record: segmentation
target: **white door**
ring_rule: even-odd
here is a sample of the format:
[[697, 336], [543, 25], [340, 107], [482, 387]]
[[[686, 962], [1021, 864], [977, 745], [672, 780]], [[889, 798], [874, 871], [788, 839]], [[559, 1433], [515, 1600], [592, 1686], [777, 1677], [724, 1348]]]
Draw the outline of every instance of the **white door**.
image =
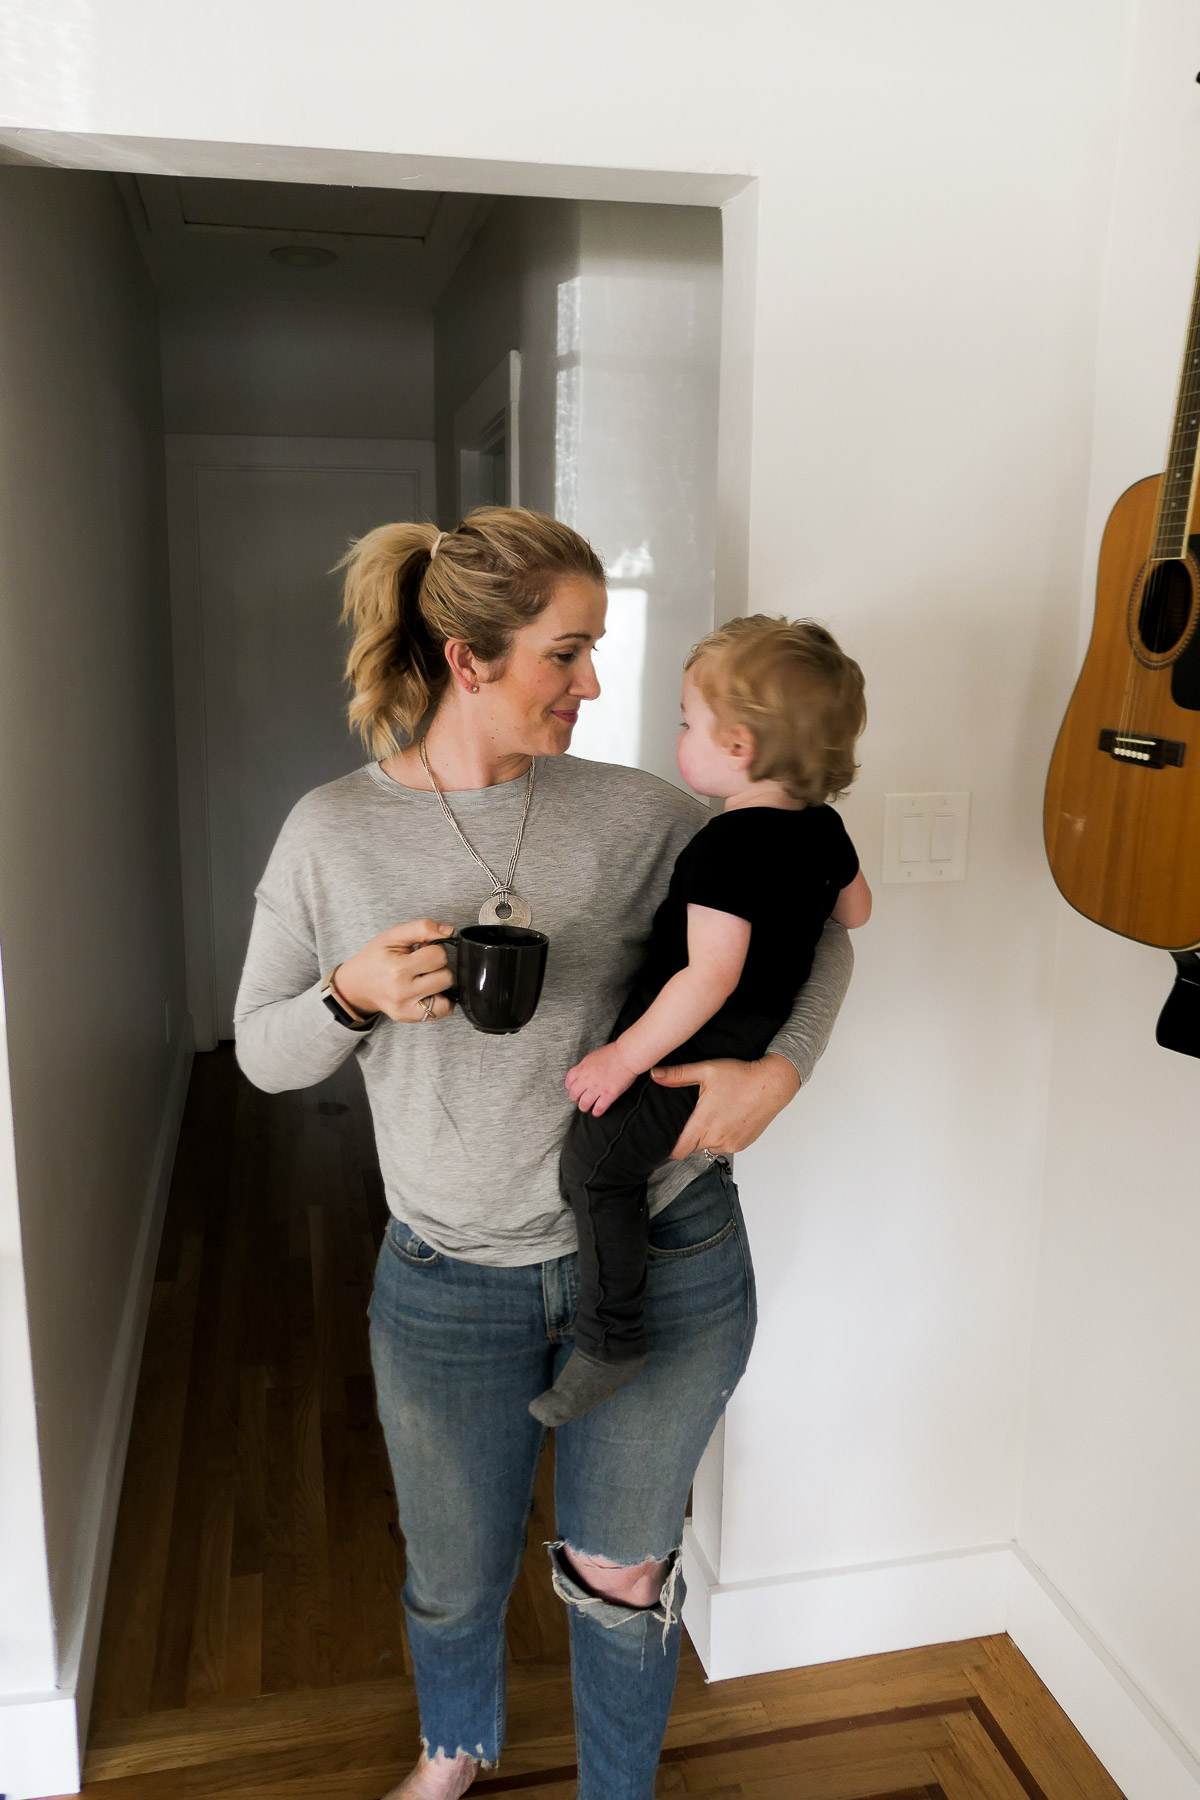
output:
[[429, 517], [433, 510], [433, 445], [322, 440], [173, 439], [169, 440], [172, 497], [171, 530], [190, 1005], [200, 1048], [232, 1033], [233, 1006], [252, 915], [254, 890], [286, 813], [302, 794], [361, 765], [367, 753], [347, 728], [343, 668], [347, 639], [338, 624], [340, 578], [332, 572], [349, 541], [382, 522]]

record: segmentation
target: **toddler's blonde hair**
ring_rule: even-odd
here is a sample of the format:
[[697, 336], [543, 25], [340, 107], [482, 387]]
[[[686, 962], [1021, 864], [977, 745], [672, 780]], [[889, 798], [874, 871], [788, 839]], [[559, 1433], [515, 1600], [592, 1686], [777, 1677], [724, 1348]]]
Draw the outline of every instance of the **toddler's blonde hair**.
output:
[[740, 724], [752, 735], [756, 752], [749, 772], [754, 780], [777, 780], [798, 803], [819, 804], [848, 790], [857, 772], [853, 749], [866, 724], [864, 682], [860, 666], [842, 651], [830, 632], [816, 622], [757, 614], [732, 620], [694, 646], [685, 663], [723, 731]]

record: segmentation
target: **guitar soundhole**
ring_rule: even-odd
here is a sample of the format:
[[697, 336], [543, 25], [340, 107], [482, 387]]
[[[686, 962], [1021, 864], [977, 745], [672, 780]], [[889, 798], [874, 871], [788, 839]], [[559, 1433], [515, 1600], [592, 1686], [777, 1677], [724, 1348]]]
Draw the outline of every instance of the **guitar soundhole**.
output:
[[1143, 588], [1137, 616], [1137, 633], [1142, 645], [1149, 654], [1158, 657], [1166, 655], [1179, 644], [1188, 626], [1193, 598], [1191, 572], [1184, 560], [1172, 559], [1153, 564]]

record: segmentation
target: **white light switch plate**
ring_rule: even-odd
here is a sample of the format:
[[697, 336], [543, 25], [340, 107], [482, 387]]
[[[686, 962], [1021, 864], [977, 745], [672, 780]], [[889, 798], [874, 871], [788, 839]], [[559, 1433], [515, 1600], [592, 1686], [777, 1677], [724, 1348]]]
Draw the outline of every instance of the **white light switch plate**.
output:
[[885, 795], [882, 879], [886, 883], [909, 882], [964, 881], [971, 793], [942, 791], [933, 793]]

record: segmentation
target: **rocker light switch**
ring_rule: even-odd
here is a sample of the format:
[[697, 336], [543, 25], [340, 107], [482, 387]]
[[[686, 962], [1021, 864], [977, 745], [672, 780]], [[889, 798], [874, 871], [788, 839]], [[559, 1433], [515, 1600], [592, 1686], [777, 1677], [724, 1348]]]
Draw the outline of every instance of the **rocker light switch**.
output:
[[918, 815], [901, 817], [899, 829], [899, 858], [902, 863], [920, 863], [925, 859], [929, 838], [928, 824], [925, 817]]
[[950, 813], [934, 813], [931, 825], [930, 860], [934, 862], [947, 862], [953, 860], [955, 847], [957, 819]]
[[885, 795], [884, 846], [882, 878], [885, 883], [953, 881], [965, 880], [970, 794], [966, 792]]

